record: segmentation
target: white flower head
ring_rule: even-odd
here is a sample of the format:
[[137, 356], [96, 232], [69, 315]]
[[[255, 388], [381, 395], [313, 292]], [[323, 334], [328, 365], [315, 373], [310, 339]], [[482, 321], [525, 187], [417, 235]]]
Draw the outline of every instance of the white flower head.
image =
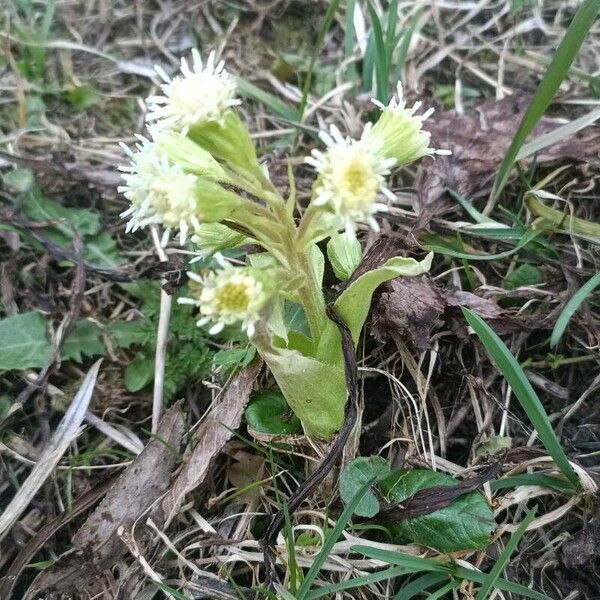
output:
[[204, 65], [198, 49], [192, 49], [192, 69], [184, 58], [181, 59], [181, 74], [172, 78], [159, 66], [154, 67], [163, 81], [160, 87], [164, 94], [148, 97], [148, 113], [145, 120], [154, 123], [162, 130], [168, 129], [187, 135], [188, 128], [197, 123], [209, 121], [220, 121], [227, 110], [231, 107], [242, 103], [235, 97], [236, 85], [234, 77], [225, 70], [223, 60], [215, 64], [215, 52], [211, 51]]
[[120, 167], [126, 183], [118, 188], [131, 203], [131, 207], [120, 215], [124, 218], [128, 218], [126, 232], [133, 231], [151, 224], [161, 224], [165, 229], [161, 244], [165, 245], [172, 231], [179, 230], [180, 244], [184, 244], [189, 230], [198, 230], [200, 225], [197, 215], [198, 178], [194, 175], [185, 172], [179, 165], [170, 163], [166, 156], [158, 150], [156, 143], [138, 135], [138, 141], [134, 152], [122, 143], [122, 147], [130, 158], [130, 164]]
[[314, 149], [311, 156], [306, 158], [305, 162], [314, 167], [319, 176], [314, 187], [314, 204], [318, 206], [326, 206], [339, 217], [349, 235], [354, 236], [356, 222], [368, 223], [373, 229], [378, 230], [378, 225], [374, 217], [375, 212], [387, 210], [387, 205], [377, 200], [382, 194], [392, 201], [396, 198], [386, 186], [386, 177], [395, 163], [395, 159], [381, 156], [366, 140], [364, 133], [359, 141], [343, 136], [333, 124], [329, 133], [322, 131], [320, 137], [327, 147], [325, 152]]
[[254, 335], [256, 323], [261, 319], [263, 310], [268, 300], [270, 295], [265, 289], [264, 283], [256, 276], [255, 270], [250, 267], [235, 267], [220, 258], [223, 269], [218, 271], [213, 271], [203, 277], [191, 272], [187, 273], [190, 279], [200, 285], [200, 290], [197, 298], [181, 298], [177, 301], [182, 304], [191, 304], [198, 307], [201, 317], [196, 324], [202, 326], [208, 323], [213, 324], [209, 331], [210, 335], [218, 333], [226, 326], [239, 324], [250, 338]]
[[440, 150], [429, 147], [431, 134], [423, 128], [423, 124], [433, 113], [435, 109], [431, 108], [421, 114], [417, 114], [423, 102], [416, 102], [411, 108], [407, 108], [403, 95], [402, 84], [398, 81], [397, 88], [397, 97], [393, 97], [387, 106], [375, 99], [372, 100], [382, 111], [378, 120], [372, 127], [366, 128], [363, 137], [368, 144], [372, 145], [374, 150], [384, 157], [395, 158], [397, 167], [407, 165], [424, 156], [443, 155], [452, 154], [447, 150]]

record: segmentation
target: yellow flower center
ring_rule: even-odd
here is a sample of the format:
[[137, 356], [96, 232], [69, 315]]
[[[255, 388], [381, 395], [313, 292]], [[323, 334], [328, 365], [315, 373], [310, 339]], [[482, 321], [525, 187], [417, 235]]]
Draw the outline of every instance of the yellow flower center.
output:
[[336, 190], [336, 194], [340, 199], [340, 212], [350, 215], [357, 211], [364, 211], [375, 201], [380, 183], [374, 170], [374, 160], [369, 154], [357, 148], [344, 148], [346, 156], [332, 157], [332, 182]]
[[229, 282], [217, 288], [215, 300], [220, 313], [230, 312], [235, 313], [243, 313], [247, 311], [249, 305], [250, 299], [247, 286], [243, 283], [237, 283]]

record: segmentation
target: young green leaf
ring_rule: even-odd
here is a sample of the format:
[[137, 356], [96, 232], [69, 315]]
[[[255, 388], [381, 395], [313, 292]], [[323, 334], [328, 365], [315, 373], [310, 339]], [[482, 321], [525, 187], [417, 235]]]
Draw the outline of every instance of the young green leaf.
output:
[[351, 238], [344, 233], [339, 233], [332, 236], [327, 244], [327, 254], [333, 270], [337, 278], [343, 281], [348, 280], [360, 262], [362, 257], [362, 250], [360, 242], [355, 238]]
[[253, 394], [245, 411], [245, 417], [249, 427], [258, 432], [276, 435], [296, 435], [302, 433], [302, 427], [299, 418], [292, 413], [280, 391], [272, 390], [264, 390]]
[[82, 362], [84, 357], [104, 356], [106, 353], [106, 349], [100, 337], [100, 331], [97, 325], [89, 319], [80, 319], [75, 325], [63, 344], [61, 351], [61, 356], [63, 360], [74, 360], [77, 362]]
[[537, 432], [540, 440], [563, 474], [574, 486], [578, 486], [579, 480], [557, 438], [542, 404], [518, 362], [495, 332], [476, 314], [463, 306], [462, 311], [467, 321], [480, 339], [513, 391]]

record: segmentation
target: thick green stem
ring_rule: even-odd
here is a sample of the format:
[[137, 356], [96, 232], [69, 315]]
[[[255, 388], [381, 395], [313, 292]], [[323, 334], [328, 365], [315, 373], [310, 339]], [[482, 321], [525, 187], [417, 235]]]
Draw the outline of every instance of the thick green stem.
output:
[[283, 242], [289, 267], [294, 275], [302, 275], [303, 282], [298, 291], [308, 320], [312, 339], [317, 343], [325, 327], [327, 320], [325, 309], [325, 303], [320, 280], [315, 270], [311, 254], [311, 247], [301, 249], [298, 238], [299, 232], [291, 214], [285, 208], [276, 210], [279, 220], [283, 225]]

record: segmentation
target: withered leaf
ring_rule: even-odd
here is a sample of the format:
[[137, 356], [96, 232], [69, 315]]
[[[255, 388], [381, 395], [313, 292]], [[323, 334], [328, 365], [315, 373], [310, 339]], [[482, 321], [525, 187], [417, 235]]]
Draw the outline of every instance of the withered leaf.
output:
[[116, 531], [122, 526], [128, 532], [136, 521], [147, 512], [168, 488], [171, 475], [177, 463], [177, 456], [173, 449], [179, 447], [184, 431], [184, 424], [181, 412], [181, 406], [178, 402], [166, 412], [161, 421], [156, 438], [149, 442], [142, 452], [123, 472], [102, 501], [72, 539], [72, 549], [58, 560], [51, 569], [44, 571], [34, 581], [26, 596], [32, 598], [43, 592], [48, 598], [76, 591], [94, 590], [98, 583], [97, 575], [117, 563], [128, 552]]
[[384, 335], [391, 330], [404, 337], [408, 337], [418, 351], [422, 351], [428, 348], [432, 329], [435, 323], [444, 311], [445, 305], [443, 295], [429, 275], [425, 274], [417, 277], [406, 277], [395, 279], [388, 284], [386, 290], [382, 293], [374, 314], [374, 330]]
[[160, 507], [152, 518], [157, 522], [164, 523], [166, 527], [177, 514], [186, 495], [201, 484], [204, 480], [213, 460], [232, 436], [232, 431], [239, 427], [244, 410], [249, 399], [253, 383], [260, 369], [261, 364], [260, 360], [255, 360], [235, 377], [224, 392], [222, 400], [217, 404], [195, 432], [192, 442], [192, 449], [186, 452], [184, 465], [173, 485], [161, 501]]
[[513, 333], [527, 326], [521, 320], [506, 312], [493, 300], [479, 296], [473, 293], [459, 290], [448, 290], [436, 284], [429, 274], [420, 276], [399, 278], [388, 283], [380, 296], [373, 313], [373, 324], [375, 336], [382, 341], [388, 338], [391, 332], [408, 339], [419, 352], [429, 348], [432, 329], [437, 321], [443, 317], [447, 309], [463, 306], [470, 308], [485, 320], [492, 322], [495, 330], [501, 334]]

